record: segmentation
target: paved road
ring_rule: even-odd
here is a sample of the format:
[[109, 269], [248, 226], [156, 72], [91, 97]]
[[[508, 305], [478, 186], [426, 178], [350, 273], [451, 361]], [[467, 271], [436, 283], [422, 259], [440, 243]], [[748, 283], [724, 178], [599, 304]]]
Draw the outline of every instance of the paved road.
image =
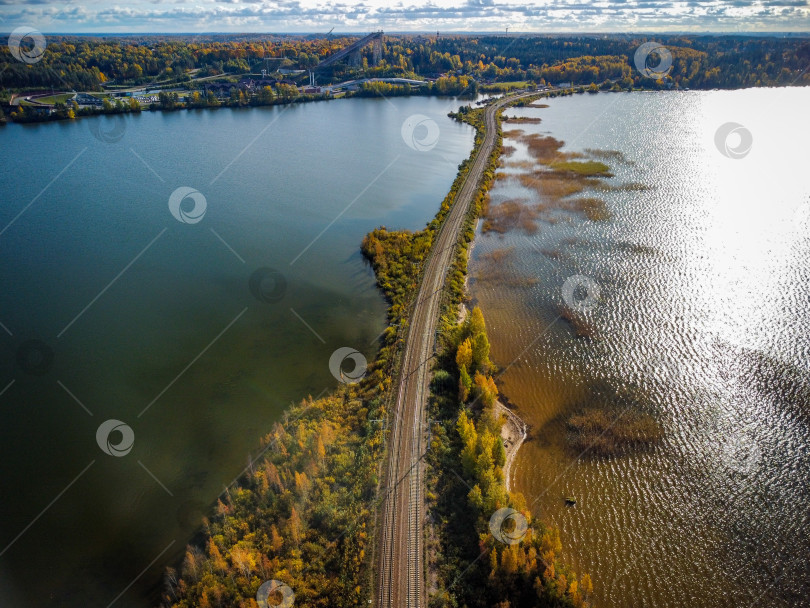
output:
[[385, 482], [385, 491], [379, 540], [378, 585], [375, 601], [378, 608], [419, 608], [427, 605], [426, 587], [424, 582], [423, 519], [424, 510], [423, 487], [424, 464], [422, 459], [426, 448], [426, 411], [430, 365], [429, 360], [433, 353], [440, 308], [441, 292], [467, 212], [477, 192], [477, 187], [495, 143], [497, 111], [508, 101], [534, 93], [508, 96], [488, 107], [485, 113], [485, 139], [441, 229], [425, 267], [423, 278], [412, 313], [404, 350], [402, 367], [390, 435]]

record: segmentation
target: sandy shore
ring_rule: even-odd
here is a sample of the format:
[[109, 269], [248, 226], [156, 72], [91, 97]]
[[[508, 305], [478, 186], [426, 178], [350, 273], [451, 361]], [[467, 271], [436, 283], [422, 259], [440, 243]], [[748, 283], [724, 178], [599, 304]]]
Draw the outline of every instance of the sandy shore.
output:
[[501, 434], [506, 450], [506, 461], [504, 467], [504, 478], [507, 491], [511, 491], [511, 474], [513, 465], [518, 451], [522, 444], [527, 438], [528, 429], [526, 424], [519, 416], [500, 401], [496, 401], [495, 406], [496, 414], [505, 416], [505, 422], [502, 427]]

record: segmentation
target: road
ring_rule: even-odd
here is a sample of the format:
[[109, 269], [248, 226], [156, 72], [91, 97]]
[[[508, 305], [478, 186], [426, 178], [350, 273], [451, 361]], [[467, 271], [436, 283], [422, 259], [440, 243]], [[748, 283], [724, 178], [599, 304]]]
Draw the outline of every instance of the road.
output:
[[455, 246], [471, 203], [476, 196], [479, 182], [495, 144], [497, 112], [508, 101], [535, 93], [524, 93], [503, 98], [485, 110], [485, 137], [471, 168], [437, 237], [425, 267], [423, 277], [411, 315], [409, 329], [405, 341], [402, 365], [388, 448], [379, 540], [378, 583], [376, 602], [378, 608], [419, 608], [427, 605], [424, 571], [423, 529], [424, 501], [423, 497], [424, 469], [423, 457], [426, 449], [426, 411], [431, 358], [434, 352], [435, 336], [439, 318], [441, 298], [447, 272], [454, 258]]

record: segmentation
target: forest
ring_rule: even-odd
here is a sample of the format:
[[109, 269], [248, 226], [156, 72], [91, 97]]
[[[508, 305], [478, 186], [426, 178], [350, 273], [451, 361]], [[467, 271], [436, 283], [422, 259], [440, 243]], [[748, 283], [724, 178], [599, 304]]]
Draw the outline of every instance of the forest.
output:
[[363, 389], [346, 389], [314, 402], [310, 397], [288, 411], [284, 423], [278, 423], [265, 439], [261, 456], [256, 458], [243, 478], [220, 497], [212, 514], [205, 519], [198, 541], [188, 546], [181, 566], [167, 570], [161, 605], [188, 608], [230, 607], [259, 608], [255, 598], [259, 586], [266, 580], [279, 580], [293, 589], [299, 606], [342, 607], [362, 605], [369, 593], [366, 577], [371, 525], [374, 515], [375, 475], [381, 447], [381, 427], [369, 421], [380, 415], [378, 401], [363, 399]]
[[[586, 84], [610, 81], [623, 88], [663, 86], [685, 88], [727, 88], [809, 84], [810, 39], [798, 37], [762, 37], [726, 35], [664, 35], [656, 40], [672, 54], [672, 70], [659, 82], [641, 75], [633, 63], [635, 50], [649, 38], [618, 35], [592, 36], [521, 35], [385, 35], [380, 62], [374, 66], [371, 47], [365, 49], [357, 66], [341, 62], [317, 71], [319, 85], [359, 77], [390, 77], [433, 78], [443, 75], [467, 76], [479, 82], [506, 82], [515, 81]], [[112, 87], [143, 85], [185, 85], [196, 89], [198, 78], [218, 77], [225, 79], [238, 75], [282, 68], [307, 70], [357, 39], [349, 36], [165, 36], [103, 37], [97, 36], [47, 36], [47, 45], [41, 60], [31, 65], [14, 60], [7, 46], [0, 47], [0, 96], [7, 98], [14, 91], [42, 89], [97, 91]]]

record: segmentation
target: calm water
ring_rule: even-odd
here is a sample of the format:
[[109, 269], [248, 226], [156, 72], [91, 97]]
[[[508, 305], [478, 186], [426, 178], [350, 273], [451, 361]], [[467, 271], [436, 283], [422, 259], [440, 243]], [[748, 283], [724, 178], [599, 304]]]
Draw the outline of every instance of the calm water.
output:
[[[278, 108], [167, 113], [32, 126], [9, 125], [0, 131], [4, 160], [0, 190], [0, 323], [0, 391], [0, 465], [0, 603], [4, 606], [106, 606], [135, 581], [114, 606], [148, 606], [166, 565], [175, 562], [217, 496], [245, 467], [249, 456], [289, 403], [336, 386], [327, 364], [336, 348], [349, 345], [372, 357], [385, 322], [385, 305], [358, 250], [363, 235], [380, 224], [418, 230], [432, 218], [472, 145], [473, 130], [445, 117], [457, 104], [441, 99], [416, 99], [350, 100]], [[201, 221], [190, 225], [176, 221], [168, 209], [170, 194], [183, 185], [201, 191], [208, 205]], [[417, 112], [433, 119], [441, 130], [437, 145], [427, 152], [410, 149], [401, 136], [402, 122]], [[103, 453], [96, 440], [97, 428], [109, 418], [127, 423], [135, 437], [131, 452], [119, 458]], [[264, 266], [278, 270], [286, 286], [265, 280], [263, 293], [282, 296], [263, 302], [252, 295], [248, 278]], [[33, 365], [21, 367], [15, 357], [29, 339], [44, 342], [54, 355], [50, 366], [40, 347], [28, 350]], [[115, 445], [124, 438], [119, 430], [110, 437]], [[192, 213], [191, 198], [180, 209]]]
[[[491, 329], [494, 360], [507, 371], [500, 378], [502, 390], [532, 427], [531, 439], [518, 455], [514, 485], [541, 516], [561, 529], [566, 560], [593, 577], [597, 606], [703, 607], [810, 606], [810, 384], [810, 187], [807, 180], [806, 143], [810, 138], [809, 89], [773, 89], [730, 92], [690, 92], [587, 95], [550, 101], [550, 108], [518, 110], [518, 114], [543, 118], [541, 123], [509, 126], [566, 140], [566, 151], [619, 150], [627, 156], [608, 160], [616, 175], [609, 184], [641, 183], [649, 190], [602, 193], [613, 218], [597, 222], [560, 210], [533, 235], [521, 229], [478, 237], [474, 251], [472, 293], [483, 308]], [[628, 404], [657, 418], [665, 430], [662, 442], [650, 451], [608, 460], [577, 454], [567, 447], [566, 418], [582, 407], [624, 408]], [[601, 290], [592, 314], [596, 337], [577, 338], [572, 327], [559, 317], [563, 281], [575, 274], [591, 277]], [[741, 159], [726, 158], [714, 145], [717, 128], [730, 121], [742, 124], [754, 138], [750, 153]], [[493, 203], [525, 198], [527, 208], [538, 203], [538, 194], [507, 178], [492, 191]], [[529, 160], [525, 145], [511, 138], [517, 152], [507, 161]], [[579, 502], [568, 509], [561, 498], [572, 494]], [[739, 134], [728, 139], [733, 148], [740, 142]], [[507, 172], [525, 171], [514, 164]]]

